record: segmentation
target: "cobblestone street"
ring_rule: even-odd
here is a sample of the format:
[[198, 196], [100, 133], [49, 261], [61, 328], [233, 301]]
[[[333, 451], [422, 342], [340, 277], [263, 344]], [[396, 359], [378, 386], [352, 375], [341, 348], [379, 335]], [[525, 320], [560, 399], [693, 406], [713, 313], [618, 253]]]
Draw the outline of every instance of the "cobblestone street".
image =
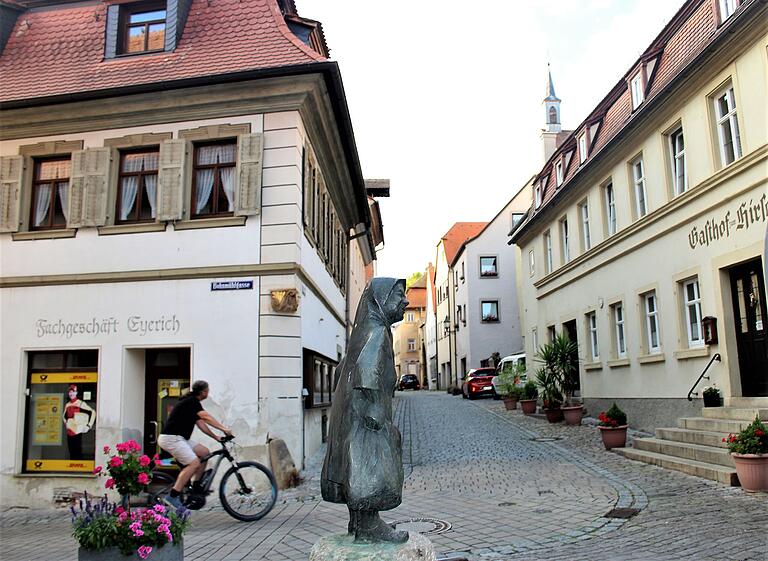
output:
[[[668, 560], [761, 561], [768, 559], [768, 497], [631, 461], [604, 450], [594, 426], [570, 427], [505, 411], [501, 401], [469, 401], [442, 393], [398, 393], [396, 417], [402, 431], [406, 479], [403, 505], [383, 516], [388, 521], [435, 519], [411, 528], [437, 528], [429, 536], [441, 554], [459, 553], [475, 561], [527, 560], [654, 561]], [[345, 532], [347, 520], [345, 507], [320, 502], [317, 463], [309, 468], [304, 485], [281, 495], [278, 504], [265, 520], [250, 524], [236, 522], [215, 506], [193, 515], [193, 526], [185, 540], [186, 559], [217, 561], [243, 560], [298, 561], [306, 560], [312, 544], [325, 534]], [[76, 548], [70, 534], [68, 515], [61, 510], [41, 512], [4, 512], [0, 518], [4, 561], [63, 560], [76, 559]], [[639, 508], [639, 513], [627, 520], [603, 517], [615, 507]]]

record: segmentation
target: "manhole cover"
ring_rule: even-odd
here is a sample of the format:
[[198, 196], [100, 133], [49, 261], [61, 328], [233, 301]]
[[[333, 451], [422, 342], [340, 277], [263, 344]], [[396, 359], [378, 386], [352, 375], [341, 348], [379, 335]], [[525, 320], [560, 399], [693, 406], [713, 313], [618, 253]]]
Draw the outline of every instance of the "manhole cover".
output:
[[617, 508], [611, 510], [603, 516], [609, 518], [613, 518], [626, 519], [630, 518], [639, 512], [639, 509], [629, 508]]
[[448, 522], [436, 519], [428, 518], [415, 518], [413, 519], [403, 520], [395, 522], [392, 525], [397, 529], [420, 533], [426, 535], [442, 533], [451, 529], [452, 525]]
[[531, 437], [529, 440], [536, 442], [551, 442], [558, 441], [563, 439], [563, 437], [557, 436], [555, 437]]

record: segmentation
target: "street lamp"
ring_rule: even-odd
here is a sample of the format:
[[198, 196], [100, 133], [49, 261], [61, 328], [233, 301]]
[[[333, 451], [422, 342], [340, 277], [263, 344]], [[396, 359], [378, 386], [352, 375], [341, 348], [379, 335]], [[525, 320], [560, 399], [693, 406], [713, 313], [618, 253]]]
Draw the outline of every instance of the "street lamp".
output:
[[444, 329], [444, 333], [446, 336], [450, 333], [451, 329], [449, 316], [446, 315], [443, 324]]

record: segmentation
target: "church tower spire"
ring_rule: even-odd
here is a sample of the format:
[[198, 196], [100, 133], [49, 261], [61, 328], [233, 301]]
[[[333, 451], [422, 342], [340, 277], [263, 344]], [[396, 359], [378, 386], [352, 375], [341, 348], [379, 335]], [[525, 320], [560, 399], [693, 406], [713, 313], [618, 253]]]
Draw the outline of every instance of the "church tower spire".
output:
[[550, 67], [548, 62], [548, 78], [546, 90], [546, 95], [542, 101], [545, 111], [545, 131], [555, 133], [561, 132], [560, 104], [561, 100], [556, 95]]

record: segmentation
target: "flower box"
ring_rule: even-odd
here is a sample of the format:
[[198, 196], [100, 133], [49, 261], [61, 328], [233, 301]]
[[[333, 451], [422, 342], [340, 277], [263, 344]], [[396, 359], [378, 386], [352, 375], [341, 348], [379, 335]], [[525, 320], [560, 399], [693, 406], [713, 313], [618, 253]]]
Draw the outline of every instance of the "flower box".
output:
[[147, 559], [151, 561], [184, 561], [184, 555], [183, 540], [176, 544], [167, 544], [162, 547], [156, 547], [151, 550], [146, 557], [141, 557], [137, 550], [130, 555], [123, 555], [117, 547], [111, 547], [99, 550], [95, 550], [85, 549], [81, 547], [78, 550], [78, 561], [114, 561], [138, 559]]

